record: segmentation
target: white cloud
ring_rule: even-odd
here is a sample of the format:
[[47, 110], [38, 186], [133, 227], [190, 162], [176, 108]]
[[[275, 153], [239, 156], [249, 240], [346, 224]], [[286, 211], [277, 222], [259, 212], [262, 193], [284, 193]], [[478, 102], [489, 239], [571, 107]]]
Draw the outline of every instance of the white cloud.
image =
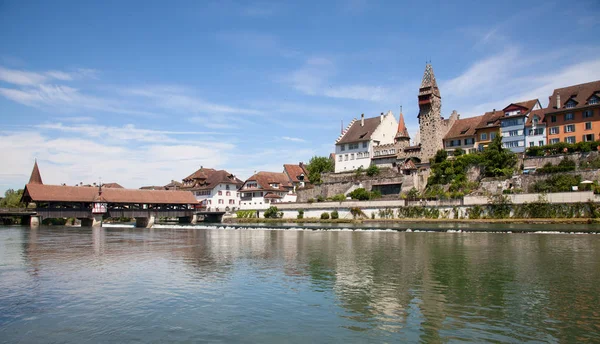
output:
[[95, 69], [77, 69], [71, 72], [68, 72], [56, 70], [52, 70], [44, 72], [36, 72], [6, 68], [0, 67], [0, 81], [15, 85], [26, 86], [33, 86], [49, 82], [53, 80], [66, 81], [71, 81], [75, 79], [86, 78], [95, 78], [98, 73]]
[[298, 142], [306, 142], [306, 140], [299, 138], [284, 136], [283, 135], [282, 139], [287, 141]]

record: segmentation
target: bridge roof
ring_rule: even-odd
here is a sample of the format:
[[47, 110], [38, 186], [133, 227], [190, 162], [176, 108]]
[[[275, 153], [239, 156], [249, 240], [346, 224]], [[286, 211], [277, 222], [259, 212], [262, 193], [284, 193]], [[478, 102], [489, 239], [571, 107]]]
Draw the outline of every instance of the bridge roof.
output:
[[91, 202], [123, 203], [140, 204], [195, 204], [199, 203], [190, 191], [144, 190], [130, 189], [108, 188], [102, 189], [102, 193], [100, 197], [98, 193], [98, 188], [94, 187], [80, 187], [55, 185], [27, 184], [24, 191], [23, 200], [29, 202], [45, 201], [48, 202]]

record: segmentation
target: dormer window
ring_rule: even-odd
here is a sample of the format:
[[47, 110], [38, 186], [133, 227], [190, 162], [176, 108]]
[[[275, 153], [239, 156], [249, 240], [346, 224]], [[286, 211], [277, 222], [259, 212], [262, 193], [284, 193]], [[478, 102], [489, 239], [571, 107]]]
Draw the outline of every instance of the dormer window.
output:
[[591, 105], [598, 104], [600, 101], [600, 99], [596, 96], [595, 95], [593, 96], [589, 99], [588, 104]]
[[568, 108], [574, 108], [576, 106], [576, 102], [572, 100], [570, 100], [566, 103], [565, 107]]
[[270, 186], [274, 188], [279, 188], [279, 184], [277, 183], [271, 183]]
[[538, 116], [534, 116], [533, 119], [533, 124], [536, 125], [537, 125], [539, 121], [539, 117]]

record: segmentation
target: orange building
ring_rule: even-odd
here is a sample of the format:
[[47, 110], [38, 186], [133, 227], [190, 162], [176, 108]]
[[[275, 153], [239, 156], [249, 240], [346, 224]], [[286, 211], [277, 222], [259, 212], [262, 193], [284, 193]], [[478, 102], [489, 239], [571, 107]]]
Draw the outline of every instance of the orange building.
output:
[[600, 80], [597, 81], [555, 89], [552, 95], [549, 99], [549, 104], [546, 110], [544, 118], [547, 128], [547, 143], [550, 144], [561, 142], [573, 143], [600, 140]]
[[475, 131], [475, 145], [479, 151], [483, 151], [496, 136], [496, 135], [500, 135], [500, 120], [504, 115], [504, 111], [497, 111], [495, 110], [490, 112], [486, 112], [483, 116]]

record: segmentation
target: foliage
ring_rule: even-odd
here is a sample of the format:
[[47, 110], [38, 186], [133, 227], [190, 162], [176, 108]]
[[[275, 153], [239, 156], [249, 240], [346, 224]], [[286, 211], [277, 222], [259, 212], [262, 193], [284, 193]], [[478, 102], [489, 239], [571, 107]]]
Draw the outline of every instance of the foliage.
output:
[[236, 212], [237, 219], [238, 218], [255, 218], [256, 216], [256, 211], [252, 210], [240, 210]]
[[488, 210], [489, 208], [489, 214], [492, 218], [501, 219], [509, 218], [512, 208], [512, 203], [509, 197], [504, 195], [495, 195], [490, 198], [489, 203]]
[[16, 191], [12, 189], [8, 189], [4, 194], [4, 198], [0, 200], [0, 208], [24, 208], [25, 204], [20, 202], [21, 198], [23, 194], [23, 189], [20, 189]]
[[562, 160], [556, 166], [549, 162], [543, 166], [543, 167], [536, 170], [536, 173], [545, 174], [543, 173], [549, 174], [554, 173], [574, 171], [576, 168], [576, 162], [568, 158], [566, 158]]
[[275, 206], [270, 206], [264, 213], [264, 217], [267, 218], [281, 218], [283, 214], [281, 213], [283, 212], [279, 212], [277, 207]]
[[433, 184], [435, 185], [428, 186], [424, 193], [425, 198], [432, 199], [448, 199], [450, 196], [450, 194], [444, 190], [443, 186], [439, 184]]
[[298, 210], [297, 220], [298, 219], [303, 219], [304, 217], [304, 211], [305, 210], [302, 209]]
[[335, 210], [331, 212], [331, 219], [337, 219], [339, 218], [339, 214], [337, 210]]
[[359, 166], [355, 171], [355, 176], [358, 177], [362, 176], [365, 171], [365, 169], [361, 166]]
[[419, 197], [419, 193], [417, 189], [414, 187], [412, 188], [411, 188], [407, 194], [407, 198], [410, 200], [413, 200], [418, 198]]
[[315, 199], [314, 198], [310, 198], [306, 201], [309, 203], [314, 203], [315, 201]]
[[382, 219], [393, 219], [394, 217], [394, 213], [393, 209], [389, 208], [385, 207], [387, 208], [381, 209], [378, 212], [379, 217]]
[[554, 144], [547, 145], [539, 147], [530, 147], [526, 150], [525, 154], [528, 156], [539, 156], [554, 155], [571, 153], [576, 152], [585, 152], [596, 151], [600, 145], [600, 141], [595, 141], [591, 142], [580, 142], [572, 144], [571, 143], [561, 142]]
[[370, 177], [376, 176], [377, 175], [381, 173], [380, 168], [376, 165], [370, 165], [366, 170], [366, 174]]
[[446, 161], [448, 156], [447, 151], [443, 150], [438, 150], [435, 155], [433, 159], [433, 163], [436, 164]]
[[323, 196], [322, 195], [318, 195], [317, 198], [317, 202], [324, 202], [325, 200]]
[[356, 207], [352, 207], [350, 210], [350, 212], [354, 219], [359, 218], [363, 218], [367, 216], [365, 214], [360, 208]]
[[438, 208], [418, 206], [409, 206], [407, 207], [402, 207], [398, 208], [397, 212], [399, 218], [421, 218], [436, 219], [440, 217], [440, 212]]
[[489, 177], [497, 177], [502, 176], [506, 177], [512, 175], [514, 167], [517, 162], [517, 158], [515, 154], [508, 149], [502, 148], [502, 137], [498, 134], [484, 151], [483, 154], [483, 164], [485, 167], [485, 175]]
[[585, 161], [580, 162], [580, 168], [583, 169], [589, 168], [594, 169], [600, 169], [600, 156], [597, 156], [592, 159]]
[[462, 148], [458, 148], [454, 150], [453, 155], [456, 157], [463, 155], [466, 153]]
[[483, 208], [479, 205], [475, 205], [467, 209], [467, 214], [470, 220], [471, 219], [480, 219], [482, 215], [483, 211]]
[[327, 157], [323, 157], [313, 156], [310, 160], [306, 167], [309, 174], [308, 178], [311, 183], [317, 185], [322, 183], [321, 174], [334, 171], [334, 162]]
[[428, 180], [428, 186], [439, 184], [440, 185], [446, 185], [452, 183], [457, 184], [455, 191], [460, 188], [458, 185], [467, 181], [467, 172], [469, 167], [481, 165], [483, 164], [483, 157], [481, 153], [477, 153], [465, 154], [457, 156], [452, 160], [442, 159], [446, 154], [439, 153], [444, 151], [438, 151], [434, 160], [435, 162], [431, 166], [431, 174]]
[[329, 213], [325, 212], [323, 212], [320, 217], [323, 220], [328, 220], [330, 218]]
[[572, 186], [578, 186], [581, 181], [581, 175], [557, 174], [549, 177], [543, 180], [540, 180], [534, 183], [531, 188], [533, 192], [539, 193], [562, 192], [568, 192], [572, 190]]
[[347, 195], [353, 199], [360, 200], [369, 200], [379, 198], [381, 197], [381, 193], [377, 190], [370, 192], [363, 188], [358, 188]]
[[346, 196], [343, 194], [338, 194], [334, 196], [331, 199], [334, 201], [341, 202], [346, 200]]

